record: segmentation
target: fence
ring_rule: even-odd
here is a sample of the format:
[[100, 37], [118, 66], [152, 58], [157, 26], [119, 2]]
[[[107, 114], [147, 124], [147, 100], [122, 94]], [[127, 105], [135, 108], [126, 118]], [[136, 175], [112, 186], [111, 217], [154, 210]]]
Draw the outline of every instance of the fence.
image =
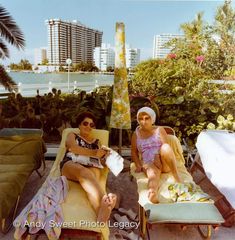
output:
[[[97, 81], [93, 82], [94, 83], [84, 82], [79, 82], [75, 81], [69, 84], [67, 83], [61, 83], [51, 82], [51, 81], [47, 83], [31, 84], [24, 84], [20, 82], [16, 86], [16, 88], [19, 88], [17, 92], [21, 94], [23, 96], [36, 96], [36, 92], [37, 88], [39, 90], [41, 95], [49, 92], [54, 88], [59, 89], [63, 92], [61, 93], [66, 93], [71, 92], [77, 88], [88, 92], [92, 91], [95, 88], [99, 86]], [[1, 87], [0, 85], [0, 97], [7, 96], [8, 94], [2, 85]]]
[[[36, 90], [39, 89], [41, 95], [49, 92], [54, 88], [59, 89], [64, 93], [72, 92], [73, 90], [77, 88], [88, 92], [92, 91], [93, 89], [99, 86], [97, 80], [94, 82], [79, 82], [75, 81], [69, 84], [67, 83], [59, 83], [53, 82], [34, 84], [24, 84], [20, 82], [18, 84], [16, 87], [18, 88], [18, 93], [21, 93], [22, 96], [35, 96], [36, 94]], [[235, 85], [235, 80], [210, 80], [209, 82], [214, 84]], [[8, 96], [9, 94], [4, 88], [4, 87], [0, 85], [0, 98]], [[232, 91], [230, 90], [221, 90], [221, 92], [225, 93], [229, 93]]]

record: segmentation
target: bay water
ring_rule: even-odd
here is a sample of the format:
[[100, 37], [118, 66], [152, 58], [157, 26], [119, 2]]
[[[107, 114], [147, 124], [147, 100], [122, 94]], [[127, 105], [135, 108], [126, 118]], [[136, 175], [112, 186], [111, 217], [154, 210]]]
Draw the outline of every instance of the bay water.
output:
[[[19, 91], [23, 96], [36, 96], [36, 90], [39, 89], [41, 95], [42, 94], [49, 92], [52, 88], [61, 89], [62, 93], [71, 92], [73, 89], [78, 88], [86, 91], [90, 91], [94, 89], [94, 88], [98, 86], [113, 85], [114, 75], [109, 75], [97, 73], [68, 73], [52, 73], [44, 73], [22, 72], [9, 72], [9, 74], [17, 85], [18, 85]], [[0, 93], [7, 91], [0, 85]]]

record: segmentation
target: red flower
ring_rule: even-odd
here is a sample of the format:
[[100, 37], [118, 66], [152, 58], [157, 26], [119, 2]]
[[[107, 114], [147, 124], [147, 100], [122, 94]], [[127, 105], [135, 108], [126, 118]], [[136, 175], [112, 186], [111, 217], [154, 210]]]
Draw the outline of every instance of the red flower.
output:
[[169, 53], [167, 57], [171, 59], [177, 58], [176, 57], [177, 55], [173, 53]]
[[204, 61], [205, 59], [206, 58], [202, 55], [196, 57], [196, 61], [200, 63]]

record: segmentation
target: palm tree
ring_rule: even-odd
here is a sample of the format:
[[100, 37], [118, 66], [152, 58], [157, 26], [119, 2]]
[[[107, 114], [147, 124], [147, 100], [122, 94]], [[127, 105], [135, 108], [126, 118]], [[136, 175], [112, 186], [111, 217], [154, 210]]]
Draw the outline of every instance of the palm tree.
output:
[[203, 19], [203, 13], [201, 12], [197, 14], [195, 19], [192, 22], [188, 23], [181, 24], [181, 28], [183, 31], [185, 35], [188, 40], [193, 40], [200, 39], [201, 35], [203, 32], [203, 26], [204, 28]]
[[6, 89], [11, 92], [11, 91], [16, 90], [16, 84], [9, 75], [8, 75], [3, 66], [0, 65], [0, 82], [5, 88]]
[[[4, 7], [0, 6], [0, 58], [2, 59], [9, 58], [9, 53], [8, 48], [6, 44], [3, 40], [3, 39], [7, 42], [19, 49], [24, 49], [25, 44], [25, 40], [22, 32], [14, 20], [7, 11]], [[7, 90], [11, 91], [15, 88], [12, 86], [16, 83], [12, 80], [10, 76], [8, 76], [3, 67], [0, 67], [0, 82]]]

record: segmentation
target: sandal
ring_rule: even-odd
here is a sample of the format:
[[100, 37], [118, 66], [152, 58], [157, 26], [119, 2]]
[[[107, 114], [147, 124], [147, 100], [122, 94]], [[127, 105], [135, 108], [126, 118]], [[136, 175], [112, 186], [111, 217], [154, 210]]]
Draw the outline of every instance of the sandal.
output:
[[119, 212], [124, 214], [128, 216], [131, 220], [136, 221], [138, 221], [138, 215], [131, 209], [127, 210], [123, 208], [119, 208], [118, 210]]
[[115, 220], [117, 220], [119, 222], [124, 222], [122, 223], [126, 222], [124, 223], [130, 223], [129, 219], [124, 215], [125, 216], [118, 215], [120, 214], [115, 213], [113, 216]]
[[113, 240], [125, 240], [121, 234], [119, 233], [115, 233], [112, 237]]
[[135, 226], [132, 224], [131, 223], [129, 219], [128, 220], [127, 216], [123, 215], [125, 216], [122, 216], [118, 214], [114, 214], [113, 216], [116, 221], [120, 223], [125, 224], [124, 228], [127, 230], [130, 230], [134, 228]]
[[133, 231], [127, 232], [123, 230], [119, 230], [119, 234], [120, 234], [124, 237], [130, 240], [143, 240], [142, 237], [137, 234], [136, 235]]

